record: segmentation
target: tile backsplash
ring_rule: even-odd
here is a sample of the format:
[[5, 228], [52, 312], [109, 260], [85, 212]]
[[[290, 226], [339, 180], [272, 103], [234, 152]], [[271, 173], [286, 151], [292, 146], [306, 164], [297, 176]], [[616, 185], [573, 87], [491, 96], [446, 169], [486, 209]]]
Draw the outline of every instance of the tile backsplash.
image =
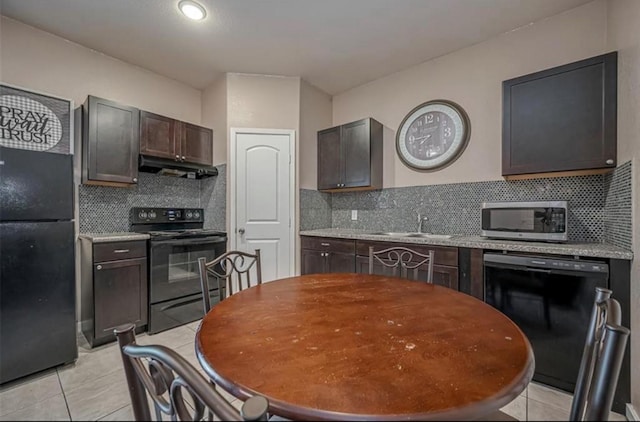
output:
[[205, 209], [205, 227], [224, 231], [226, 226], [226, 164], [216, 166], [220, 175], [208, 179], [198, 180], [192, 180], [140, 172], [137, 185], [130, 188], [121, 188], [83, 185], [79, 185], [79, 232], [84, 233], [95, 233], [124, 232], [129, 231], [129, 215], [131, 207], [199, 207]]
[[[362, 192], [336, 193], [319, 203], [322, 193], [306, 191], [301, 192], [301, 230], [326, 227], [362, 229], [376, 231], [417, 231], [418, 213], [429, 219], [424, 225], [424, 231], [445, 234], [479, 235], [481, 230], [481, 211], [480, 204], [484, 201], [522, 201], [567, 200], [569, 205], [569, 240], [575, 242], [606, 242], [626, 248], [631, 248], [631, 162], [619, 166], [612, 174], [513, 181], [493, 181], [393, 188]], [[331, 222], [326, 218], [325, 203], [331, 208]], [[351, 212], [358, 209], [358, 221], [351, 221]]]
[[300, 230], [310, 230], [331, 227], [332, 221], [332, 194], [320, 192], [316, 190], [300, 189]]
[[605, 242], [628, 249], [632, 249], [632, 165], [630, 161], [618, 167], [614, 172], [605, 176], [604, 232]]

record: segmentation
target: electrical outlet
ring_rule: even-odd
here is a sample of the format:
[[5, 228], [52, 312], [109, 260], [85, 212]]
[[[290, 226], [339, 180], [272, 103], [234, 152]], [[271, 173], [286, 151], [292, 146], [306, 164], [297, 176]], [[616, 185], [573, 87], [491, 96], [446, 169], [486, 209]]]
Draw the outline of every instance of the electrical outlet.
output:
[[356, 221], [358, 219], [357, 216], [357, 210], [352, 210], [351, 213], [351, 219], [352, 221]]

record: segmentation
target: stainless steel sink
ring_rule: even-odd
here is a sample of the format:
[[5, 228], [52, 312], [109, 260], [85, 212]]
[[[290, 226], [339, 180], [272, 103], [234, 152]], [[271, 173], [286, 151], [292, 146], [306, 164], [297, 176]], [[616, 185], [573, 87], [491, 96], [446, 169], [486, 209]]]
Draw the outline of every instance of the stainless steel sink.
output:
[[414, 233], [406, 235], [406, 237], [417, 238], [438, 239], [448, 239], [452, 237], [451, 235], [438, 234], [420, 233]]
[[371, 232], [373, 233], [368, 233], [369, 235], [384, 236], [401, 237], [405, 237], [411, 234], [413, 234], [409, 232]]
[[422, 233], [414, 232], [373, 232], [367, 234], [372, 235], [380, 236], [399, 237], [420, 238], [431, 239], [448, 239], [452, 237], [451, 235], [437, 234]]

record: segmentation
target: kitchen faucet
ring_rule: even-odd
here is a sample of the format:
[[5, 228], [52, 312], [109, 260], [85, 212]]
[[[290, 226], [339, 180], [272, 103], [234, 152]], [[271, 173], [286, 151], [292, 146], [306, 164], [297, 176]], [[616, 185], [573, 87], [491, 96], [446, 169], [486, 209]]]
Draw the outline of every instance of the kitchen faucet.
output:
[[419, 233], [423, 233], [423, 224], [424, 222], [429, 220], [429, 218], [425, 216], [426, 217], [422, 217], [421, 213], [418, 212], [417, 215], [418, 219], [417, 226], [417, 232]]

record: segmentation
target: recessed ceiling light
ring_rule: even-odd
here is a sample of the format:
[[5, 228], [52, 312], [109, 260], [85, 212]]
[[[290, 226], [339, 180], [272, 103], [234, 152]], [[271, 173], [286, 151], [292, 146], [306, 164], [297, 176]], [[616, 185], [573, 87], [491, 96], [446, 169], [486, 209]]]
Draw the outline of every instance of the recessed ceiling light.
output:
[[184, 15], [190, 19], [198, 21], [203, 19], [207, 16], [204, 7], [194, 1], [188, 0], [184, 0], [179, 3], [179, 8]]

